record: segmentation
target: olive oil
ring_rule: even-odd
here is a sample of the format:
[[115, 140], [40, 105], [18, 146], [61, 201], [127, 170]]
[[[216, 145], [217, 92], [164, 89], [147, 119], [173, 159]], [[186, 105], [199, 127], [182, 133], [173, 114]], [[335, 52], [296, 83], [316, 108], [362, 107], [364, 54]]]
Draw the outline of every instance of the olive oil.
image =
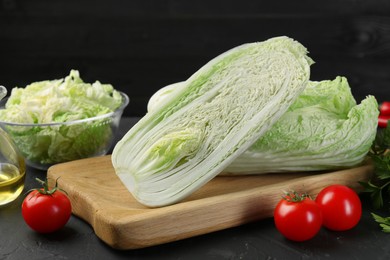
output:
[[25, 170], [23, 166], [20, 172], [19, 168], [12, 164], [6, 163], [0, 163], [0, 206], [7, 204], [15, 200], [22, 192], [24, 188], [25, 174]]

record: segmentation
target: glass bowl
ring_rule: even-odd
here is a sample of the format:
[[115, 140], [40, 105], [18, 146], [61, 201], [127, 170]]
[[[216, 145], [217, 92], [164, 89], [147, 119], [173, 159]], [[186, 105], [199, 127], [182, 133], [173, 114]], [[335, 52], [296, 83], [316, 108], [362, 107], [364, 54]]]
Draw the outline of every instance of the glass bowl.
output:
[[[125, 93], [120, 92], [123, 102], [119, 108], [113, 112], [89, 118], [72, 121], [57, 123], [27, 124], [0, 121], [0, 127], [7, 132], [24, 158], [27, 165], [42, 170], [46, 170], [52, 165], [79, 159], [105, 155], [110, 149], [113, 144], [123, 111], [129, 103], [129, 98]], [[0, 103], [0, 109], [4, 109], [7, 99], [3, 99]]]

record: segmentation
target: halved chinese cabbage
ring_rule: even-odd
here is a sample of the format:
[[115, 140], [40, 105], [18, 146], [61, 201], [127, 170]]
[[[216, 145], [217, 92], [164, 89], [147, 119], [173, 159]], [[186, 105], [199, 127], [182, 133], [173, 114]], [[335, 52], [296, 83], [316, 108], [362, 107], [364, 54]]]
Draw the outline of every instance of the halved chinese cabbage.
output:
[[[358, 105], [353, 96], [347, 78], [338, 76], [333, 80], [309, 81], [308, 85], [296, 101], [292, 104], [284, 115], [261, 137], [246, 151], [234, 160], [222, 173], [234, 175], [247, 174], [258, 174], [272, 172], [295, 171], [314, 171], [347, 168], [359, 165], [365, 158], [375, 138], [377, 128], [378, 106], [377, 101], [373, 96], [369, 96]], [[150, 99], [148, 105], [148, 111], [155, 109], [177, 88], [184, 83], [180, 82], [165, 87], [156, 92]]]
[[118, 142], [113, 151], [112, 160], [115, 171], [126, 187], [140, 203], [149, 206], [163, 206], [178, 202], [202, 186], [221, 172], [236, 158], [245, 151], [277, 121], [305, 88], [309, 79], [312, 60], [308, 57], [306, 48], [298, 42], [286, 37], [276, 37], [263, 42], [245, 44], [234, 48], [211, 60], [161, 102], [157, 108], [147, 114]]

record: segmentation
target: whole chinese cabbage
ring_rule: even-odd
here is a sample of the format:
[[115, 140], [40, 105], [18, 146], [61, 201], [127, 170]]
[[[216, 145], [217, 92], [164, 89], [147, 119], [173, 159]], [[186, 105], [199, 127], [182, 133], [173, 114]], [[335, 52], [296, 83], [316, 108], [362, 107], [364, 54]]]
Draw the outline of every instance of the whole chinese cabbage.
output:
[[299, 43], [287, 37], [276, 37], [263, 42], [245, 44], [232, 49], [211, 60], [161, 102], [158, 107], [144, 116], [115, 146], [112, 156], [112, 161], [115, 171], [123, 183], [138, 201], [148, 206], [162, 206], [177, 202], [189, 195], [217, 175], [265, 133], [283, 114], [305, 88], [309, 78], [312, 60], [307, 56], [307, 50]]

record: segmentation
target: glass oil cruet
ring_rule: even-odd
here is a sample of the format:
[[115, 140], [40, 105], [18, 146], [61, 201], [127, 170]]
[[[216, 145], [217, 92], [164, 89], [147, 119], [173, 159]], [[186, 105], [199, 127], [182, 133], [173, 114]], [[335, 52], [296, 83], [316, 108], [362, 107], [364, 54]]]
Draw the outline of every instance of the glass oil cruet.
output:
[[[8, 204], [12, 202], [17, 199], [22, 192], [24, 188], [25, 176], [26, 168], [24, 158], [19, 154], [18, 150], [8, 134], [0, 127], [0, 207]], [[0, 85], [0, 100], [6, 96], [7, 92], [6, 88]]]

